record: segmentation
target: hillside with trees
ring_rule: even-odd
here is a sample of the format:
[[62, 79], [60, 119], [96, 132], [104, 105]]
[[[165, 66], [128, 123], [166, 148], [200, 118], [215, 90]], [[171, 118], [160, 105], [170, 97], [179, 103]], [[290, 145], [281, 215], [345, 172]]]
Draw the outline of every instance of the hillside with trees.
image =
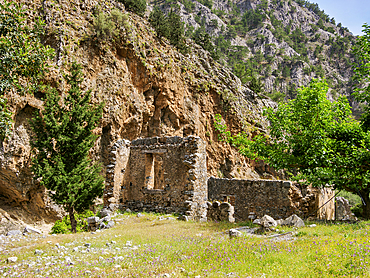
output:
[[160, 9], [165, 13], [176, 10], [181, 16], [187, 37], [192, 39], [210, 53], [215, 60], [231, 69], [239, 77], [242, 82], [251, 88], [251, 84], [258, 82], [257, 90], [277, 101], [285, 99], [294, 98], [298, 87], [308, 84], [312, 78], [325, 78], [329, 85], [329, 96], [334, 100], [341, 94], [348, 96], [352, 107], [356, 109], [357, 105], [350, 96], [353, 83], [351, 65], [354, 61], [351, 51], [355, 38], [350, 31], [321, 10], [317, 4], [302, 0], [292, 1], [274, 0], [270, 1], [264, 0], [251, 1], [247, 0], [215, 0], [197, 1], [193, 0], [163, 1], [151, 0], [150, 4]]

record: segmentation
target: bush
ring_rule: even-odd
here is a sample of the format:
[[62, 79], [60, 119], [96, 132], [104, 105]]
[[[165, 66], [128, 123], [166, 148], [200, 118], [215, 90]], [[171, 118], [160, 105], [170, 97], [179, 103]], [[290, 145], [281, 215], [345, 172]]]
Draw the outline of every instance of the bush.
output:
[[113, 9], [110, 14], [106, 14], [100, 11], [99, 10], [94, 18], [93, 25], [94, 32], [99, 40], [106, 40], [111, 39], [118, 36], [121, 27], [124, 27], [126, 30], [130, 28], [127, 19], [128, 19], [127, 15], [123, 14], [118, 10]]
[[363, 209], [362, 204], [356, 204], [355, 206], [351, 208], [351, 210], [355, 215], [357, 217], [362, 217], [363, 213]]
[[[71, 233], [71, 223], [69, 217], [70, 216], [66, 216], [61, 220], [57, 220], [51, 230], [52, 235], [53, 234], [67, 234]], [[89, 210], [88, 210], [83, 213], [79, 214], [75, 214], [75, 218], [77, 222], [77, 229], [76, 227], [77, 232], [81, 232], [88, 231], [88, 224], [86, 219], [89, 217], [94, 216], [93, 212]]]
[[126, 9], [133, 12], [139, 14], [137, 15], [142, 15], [145, 13], [146, 9], [146, 0], [118, 0], [124, 4]]

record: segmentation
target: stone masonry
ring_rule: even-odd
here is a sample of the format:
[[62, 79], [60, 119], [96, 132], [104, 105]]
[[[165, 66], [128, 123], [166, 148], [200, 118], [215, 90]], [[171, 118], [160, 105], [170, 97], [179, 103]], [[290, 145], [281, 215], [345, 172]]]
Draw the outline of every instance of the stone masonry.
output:
[[[191, 136], [183, 138], [176, 136], [174, 137], [158, 137], [138, 139], [132, 141], [122, 140], [116, 142], [110, 151], [109, 163], [106, 167], [106, 187], [104, 193], [104, 205], [112, 210], [119, 208], [134, 211], [147, 211], [163, 213], [179, 213], [184, 219], [207, 220], [207, 206], [210, 219], [215, 218], [219, 219], [217, 209], [211, 208], [207, 200], [220, 202], [234, 208], [234, 216], [236, 221], [244, 221], [262, 217], [266, 214], [276, 219], [286, 218], [294, 214], [304, 217], [312, 216], [321, 219], [334, 220], [334, 200], [330, 200], [333, 194], [331, 189], [315, 189], [308, 187], [303, 187], [290, 181], [268, 180], [246, 180], [207, 178], [206, 151], [206, 144], [199, 137]], [[322, 208], [318, 208], [329, 200], [331, 201]], [[230, 216], [223, 212], [227, 218]]]
[[126, 166], [120, 193], [120, 203], [123, 208], [128, 208], [134, 211], [151, 211], [163, 213], [178, 213], [192, 219], [200, 220], [206, 219], [207, 183], [206, 152], [206, 148], [205, 144], [199, 137], [191, 136], [184, 138], [176, 137], [157, 137], [145, 139], [137, 139], [131, 142], [130, 151]]
[[317, 211], [323, 200], [327, 200], [328, 197], [323, 198], [320, 194], [329, 194], [329, 192], [323, 192], [310, 188], [300, 188], [298, 184], [295, 184], [289, 181], [267, 180], [248, 180], [222, 179], [211, 177], [208, 181], [208, 199], [212, 201], [218, 200], [219, 201], [230, 202], [235, 209], [234, 217], [236, 221], [245, 221], [249, 219], [260, 218], [265, 215], [269, 215], [275, 219], [284, 219], [294, 214], [304, 217], [308, 217], [312, 214], [317, 218], [322, 218], [332, 220], [332, 214], [329, 210], [325, 210], [325, 214], [320, 214], [321, 210]]
[[124, 175], [130, 153], [130, 148], [131, 142], [127, 140], [118, 140], [113, 146], [109, 154], [109, 162], [106, 168], [106, 177], [104, 195], [104, 204], [110, 207], [111, 210], [114, 210], [118, 208], [120, 196], [121, 187], [123, 180]]

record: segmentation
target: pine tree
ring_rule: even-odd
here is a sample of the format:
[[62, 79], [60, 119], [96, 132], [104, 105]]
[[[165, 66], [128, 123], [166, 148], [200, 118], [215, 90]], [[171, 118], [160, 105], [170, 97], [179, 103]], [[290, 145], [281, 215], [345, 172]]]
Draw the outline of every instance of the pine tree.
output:
[[71, 222], [72, 232], [76, 232], [76, 222], [74, 212], [80, 213], [89, 208], [95, 198], [103, 194], [103, 178], [100, 174], [101, 166], [93, 163], [89, 157], [89, 151], [93, 146], [97, 136], [92, 133], [102, 115], [103, 104], [94, 107], [89, 104], [91, 91], [82, 94], [80, 87], [82, 80], [81, 66], [73, 62], [70, 69], [71, 74], [64, 76], [70, 88], [63, 100], [59, 97], [57, 90], [53, 89], [46, 93], [44, 104], [44, 110], [36, 113], [31, 123], [32, 128], [35, 133], [35, 137], [32, 143], [35, 155], [32, 161], [32, 168], [35, 179], [41, 179], [40, 184], [49, 189], [52, 200], [61, 205], [68, 211]]
[[149, 21], [153, 27], [156, 30], [158, 38], [165, 37], [167, 38], [169, 35], [169, 28], [168, 24], [167, 19], [161, 10], [157, 7], [156, 6], [152, 12], [151, 12], [149, 17]]
[[146, 10], [146, 0], [118, 0], [124, 4], [126, 9], [133, 12], [137, 13], [139, 15], [143, 16]]
[[180, 51], [184, 52], [188, 51], [185, 43], [184, 32], [184, 24], [185, 23], [181, 22], [181, 18], [180, 15], [175, 12], [171, 9], [167, 19], [169, 28], [169, 33], [168, 40], [169, 38], [171, 44], [177, 47]]

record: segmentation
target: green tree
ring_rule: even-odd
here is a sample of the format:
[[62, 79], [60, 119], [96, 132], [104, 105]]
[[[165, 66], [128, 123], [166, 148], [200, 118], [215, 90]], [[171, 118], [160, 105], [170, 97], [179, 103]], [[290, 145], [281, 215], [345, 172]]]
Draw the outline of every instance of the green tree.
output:
[[145, 13], [146, 9], [146, 0], [118, 0], [124, 4], [126, 9], [135, 13], [142, 16]]
[[169, 27], [167, 19], [161, 10], [157, 7], [156, 6], [152, 12], [151, 12], [149, 17], [149, 21], [153, 27], [156, 31], [159, 38], [163, 37], [168, 38], [169, 36]]
[[251, 77], [250, 81], [248, 85], [249, 90], [250, 89], [257, 94], [259, 94], [263, 92], [263, 85], [260, 78], [259, 78], [252, 74]]
[[283, 169], [291, 173], [294, 180], [303, 180], [316, 186], [334, 186], [335, 189], [344, 190], [360, 195], [366, 204], [363, 211], [366, 218], [370, 218], [370, 155], [368, 150], [370, 146], [370, 132], [363, 130], [360, 123], [352, 118], [351, 111], [348, 101], [345, 97], [339, 97], [338, 101], [330, 102], [326, 97], [328, 90], [326, 82], [314, 80], [306, 87], [298, 89], [297, 98], [286, 103], [280, 103], [277, 109], [269, 108], [264, 112], [270, 124], [267, 134], [260, 134], [251, 139], [245, 132], [232, 137], [218, 119], [216, 127], [221, 132], [225, 139], [237, 147], [241, 153], [251, 158], [262, 160], [276, 169]]
[[354, 71], [354, 79], [356, 83], [353, 94], [358, 102], [366, 103], [363, 116], [362, 114], [362, 125], [365, 130], [370, 130], [370, 109], [369, 105], [370, 101], [370, 26], [365, 23], [362, 31], [364, 35], [357, 37], [355, 45], [353, 49], [353, 53], [356, 57], [356, 61], [353, 65]]
[[40, 85], [40, 81], [48, 67], [47, 60], [53, 56], [54, 52], [51, 48], [42, 44], [40, 39], [44, 34], [44, 22], [40, 19], [36, 19], [31, 27], [26, 24], [26, 15], [20, 4], [10, 1], [4, 3], [0, 3], [0, 141], [4, 140], [10, 132], [12, 114], [8, 111], [7, 102], [4, 96], [8, 91], [15, 91], [21, 94], [28, 93], [32, 93], [38, 90]]
[[184, 51], [186, 51], [186, 47], [184, 33], [184, 24], [181, 20], [181, 16], [171, 9], [167, 19], [169, 28], [169, 35], [168, 39], [169, 39], [172, 45], [176, 46], [179, 50]]
[[46, 93], [44, 104], [44, 110], [36, 114], [31, 122], [31, 126], [35, 134], [35, 139], [31, 142], [34, 149], [34, 157], [32, 161], [32, 168], [35, 179], [40, 179], [40, 184], [50, 190], [52, 200], [61, 205], [68, 211], [72, 228], [72, 232], [76, 232], [76, 221], [74, 216], [75, 212], [80, 213], [89, 208], [95, 198], [103, 194], [103, 178], [100, 174], [101, 166], [93, 163], [89, 157], [89, 151], [93, 146], [97, 136], [91, 133], [101, 118], [103, 105], [93, 106], [89, 105], [91, 92], [82, 93], [80, 89], [82, 78], [81, 66], [73, 62], [70, 69], [71, 74], [64, 76], [70, 88], [63, 100], [59, 97], [58, 92], [54, 89]]
[[212, 42], [211, 36], [208, 34], [204, 28], [198, 28], [193, 35], [193, 40], [198, 44], [205, 50], [209, 52], [211, 54], [212, 58], [216, 60], [219, 59], [219, 55], [218, 54], [216, 50], [215, 52], [215, 47], [213, 43]]

